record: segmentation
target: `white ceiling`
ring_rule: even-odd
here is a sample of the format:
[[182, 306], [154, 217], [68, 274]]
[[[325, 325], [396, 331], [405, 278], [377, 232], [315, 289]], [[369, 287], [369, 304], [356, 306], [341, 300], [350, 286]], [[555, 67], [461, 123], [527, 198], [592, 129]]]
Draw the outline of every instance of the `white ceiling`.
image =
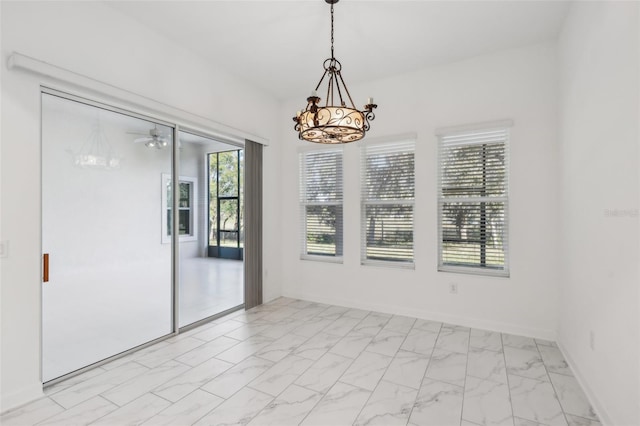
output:
[[[557, 38], [570, 4], [565, 1], [424, 1], [387, 0], [383, 1], [342, 0], [335, 7], [335, 56], [343, 64], [343, 76], [348, 85], [471, 57], [508, 48], [532, 44]], [[304, 97], [315, 87], [323, 71], [322, 63], [330, 54], [329, 34], [330, 30], [329, 5], [323, 0], [300, 0], [278, 1], [264, 0], [198, 1], [111, 1], [107, 4], [182, 45], [253, 85], [264, 89], [280, 99]]]

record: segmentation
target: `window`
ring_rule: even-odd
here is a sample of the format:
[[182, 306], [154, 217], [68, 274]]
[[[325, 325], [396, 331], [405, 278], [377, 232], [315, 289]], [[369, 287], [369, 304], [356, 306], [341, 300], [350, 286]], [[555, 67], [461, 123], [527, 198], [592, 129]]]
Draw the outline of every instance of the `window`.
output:
[[[197, 190], [197, 180], [194, 178], [179, 176], [178, 207], [178, 221], [180, 241], [193, 241], [197, 240], [196, 224], [196, 211], [194, 203]], [[168, 243], [171, 241], [172, 215], [172, 200], [171, 175], [167, 174], [162, 174], [162, 185], [163, 189], [162, 196], [162, 205], [166, 207], [162, 219], [162, 243]]]
[[362, 149], [362, 162], [361, 203], [362, 225], [361, 260], [363, 264], [369, 264], [383, 262], [394, 262], [398, 265], [413, 263], [413, 225], [415, 182], [414, 149], [415, 142], [411, 140], [388, 144], [364, 145]]
[[447, 132], [439, 135], [439, 193], [438, 214], [440, 239], [439, 256], [439, 270], [446, 271], [508, 276], [508, 148], [509, 132], [508, 128]]
[[209, 176], [208, 183], [209, 205], [209, 238], [208, 257], [215, 257], [243, 260], [244, 242], [244, 196], [243, 192], [244, 150], [232, 150], [211, 153], [207, 154], [207, 159]]
[[342, 150], [332, 149], [300, 153], [300, 197], [302, 222], [302, 258], [343, 258], [343, 159]]

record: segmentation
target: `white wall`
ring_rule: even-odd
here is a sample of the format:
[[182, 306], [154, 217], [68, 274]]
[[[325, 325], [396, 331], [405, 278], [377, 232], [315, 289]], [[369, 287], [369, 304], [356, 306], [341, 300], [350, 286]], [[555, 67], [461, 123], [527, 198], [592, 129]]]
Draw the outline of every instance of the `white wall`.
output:
[[[494, 54], [352, 87], [351, 93], [360, 105], [369, 96], [374, 96], [379, 106], [369, 137], [391, 136], [411, 132], [416, 132], [415, 270], [404, 270], [360, 265], [359, 149], [356, 143], [344, 147], [345, 183], [344, 265], [300, 260], [300, 237], [298, 193], [298, 159], [295, 147], [306, 144], [297, 140], [294, 131], [286, 128], [282, 139], [283, 219], [287, 231], [283, 243], [284, 295], [434, 319], [539, 337], [554, 338], [558, 311], [558, 247], [559, 241], [557, 133], [557, 66], [555, 43], [548, 43]], [[506, 119], [513, 119], [511, 147], [510, 213], [511, 278], [495, 278], [437, 272], [437, 149], [436, 128]], [[285, 103], [281, 118], [290, 122], [294, 112], [304, 106], [303, 96]], [[459, 295], [449, 294], [447, 285], [452, 282], [459, 283]], [[344, 65], [348, 73], [348, 61]]]
[[[0, 2], [2, 23], [2, 129], [1, 200], [2, 210], [1, 239], [10, 241], [10, 256], [2, 259], [1, 332], [0, 412], [41, 395], [40, 368], [40, 299], [41, 291], [40, 268], [41, 245], [40, 152], [40, 77], [6, 69], [7, 56], [16, 51], [133, 92], [269, 139], [271, 144], [264, 152], [265, 171], [264, 190], [265, 200], [278, 199], [280, 189], [277, 183], [279, 176], [276, 117], [277, 105], [268, 95], [248, 86], [156, 33], [149, 31], [105, 5], [96, 2]], [[265, 275], [264, 292], [266, 301], [280, 294], [280, 266], [276, 246], [279, 236], [279, 204], [266, 202], [264, 211], [265, 229], [264, 260], [269, 269]], [[252, 114], [252, 120], [246, 122], [247, 108], [261, 110], [261, 114]]]
[[[559, 342], [605, 424], [620, 425], [640, 425], [640, 398], [639, 394], [640, 370], [638, 296], [638, 260], [639, 256], [638, 221], [639, 194], [638, 175], [638, 123], [639, 79], [638, 2], [577, 2], [572, 6], [559, 42], [561, 81], [562, 213], [563, 259]], [[594, 333], [594, 349], [590, 347], [590, 332]]]

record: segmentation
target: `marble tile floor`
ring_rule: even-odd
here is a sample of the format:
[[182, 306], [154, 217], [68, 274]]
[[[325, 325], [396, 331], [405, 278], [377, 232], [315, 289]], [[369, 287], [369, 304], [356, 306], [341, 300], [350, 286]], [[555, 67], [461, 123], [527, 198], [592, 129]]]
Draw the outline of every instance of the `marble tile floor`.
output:
[[286, 298], [279, 299], [250, 310], [237, 312], [48, 388], [44, 398], [3, 414], [0, 419], [2, 425], [248, 425], [427, 425], [600, 426], [598, 419], [556, 344], [552, 342], [406, 317], [339, 307]]

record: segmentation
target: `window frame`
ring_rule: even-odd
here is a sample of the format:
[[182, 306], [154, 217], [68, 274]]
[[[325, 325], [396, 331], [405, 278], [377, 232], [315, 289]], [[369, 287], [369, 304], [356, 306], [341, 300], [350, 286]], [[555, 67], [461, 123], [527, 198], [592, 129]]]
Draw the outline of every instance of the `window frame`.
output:
[[[299, 185], [299, 204], [300, 230], [301, 234], [299, 239], [300, 243], [300, 259], [330, 263], [343, 263], [344, 257], [344, 151], [343, 147], [329, 146], [312, 146], [298, 149], [299, 175], [298, 183]], [[328, 153], [332, 152], [339, 154], [340, 160], [341, 177], [340, 188], [340, 199], [331, 201], [320, 202], [303, 200], [306, 189], [306, 176], [305, 159], [308, 154]], [[307, 244], [307, 207], [324, 206], [330, 207], [335, 206], [342, 208], [342, 225], [340, 225], [342, 253], [338, 254], [338, 245], [336, 241], [336, 255], [309, 254]], [[338, 227], [336, 227], [335, 233], [337, 242], [338, 232]]]
[[[222, 251], [236, 250], [234, 256], [242, 258], [244, 246], [244, 152], [244, 148], [236, 147], [236, 149], [204, 153], [205, 167], [207, 171], [207, 195], [208, 199], [207, 218], [207, 249], [209, 257], [222, 258], [228, 258], [221, 255]], [[220, 195], [220, 154], [228, 154], [234, 152], [235, 162], [237, 167], [235, 175], [236, 179], [237, 190], [235, 194]], [[237, 212], [237, 229], [233, 230], [222, 230], [220, 208], [221, 201], [235, 201]], [[220, 236], [222, 232], [228, 232], [235, 233], [237, 237], [235, 246], [229, 245], [222, 245]], [[211, 215], [211, 204], [215, 204], [215, 215]], [[215, 178], [212, 172], [213, 168], [212, 161], [215, 157]], [[211, 234], [213, 229], [215, 244], [212, 244]], [[214, 189], [215, 195], [212, 195], [212, 188]], [[212, 186], [212, 180], [216, 181]]]
[[[416, 135], [403, 135], [390, 138], [369, 140], [363, 143], [360, 148], [360, 221], [360, 264], [364, 266], [375, 266], [411, 269], [415, 269], [415, 206], [416, 188], [415, 161]], [[410, 207], [412, 212], [411, 221], [411, 260], [371, 259], [367, 258], [367, 206], [385, 206], [383, 205]], [[406, 197], [392, 198], [370, 198], [366, 192], [367, 176], [367, 159], [369, 155], [376, 155], [376, 148], [384, 148], [390, 155], [410, 151], [413, 156], [413, 195], [410, 199]]]
[[[187, 211], [189, 230], [189, 234], [179, 234], [179, 241], [198, 241], [198, 235], [197, 224], [198, 226], [197, 216], [196, 195], [198, 190], [197, 185], [197, 178], [184, 176], [179, 176], [179, 185], [187, 184], [190, 188], [189, 195], [188, 206], [178, 206], [178, 218], [180, 218], [179, 211]], [[166, 173], [162, 173], [162, 186], [161, 201], [163, 208], [161, 222], [162, 231], [161, 244], [167, 244], [171, 242], [171, 235], [169, 229], [169, 215], [172, 210], [172, 206], [168, 204], [169, 197], [167, 192], [170, 187], [172, 182], [171, 175]]]
[[[513, 122], [509, 120], [497, 122], [437, 129], [436, 135], [438, 139], [437, 172], [438, 176], [437, 191], [438, 262], [438, 272], [445, 272], [487, 276], [502, 277], [506, 278], [510, 277], [510, 258], [509, 229], [510, 223], [509, 194], [511, 129]], [[478, 197], [471, 196], [445, 197], [443, 189], [443, 153], [445, 149], [443, 138], [454, 136], [461, 136], [490, 131], [503, 131], [505, 135], [503, 141], [505, 165], [505, 174], [504, 178], [505, 194], [501, 196], [488, 196]], [[478, 203], [504, 203], [504, 218], [503, 227], [504, 231], [503, 258], [503, 268], [493, 268], [480, 265], [457, 265], [447, 264], [443, 262], [444, 231], [443, 226], [443, 204], [452, 202], [457, 203], [465, 203], [471, 205]], [[478, 145], [478, 143], [461, 144], [461, 146], [469, 146]], [[487, 238], [484, 232], [485, 247]]]

